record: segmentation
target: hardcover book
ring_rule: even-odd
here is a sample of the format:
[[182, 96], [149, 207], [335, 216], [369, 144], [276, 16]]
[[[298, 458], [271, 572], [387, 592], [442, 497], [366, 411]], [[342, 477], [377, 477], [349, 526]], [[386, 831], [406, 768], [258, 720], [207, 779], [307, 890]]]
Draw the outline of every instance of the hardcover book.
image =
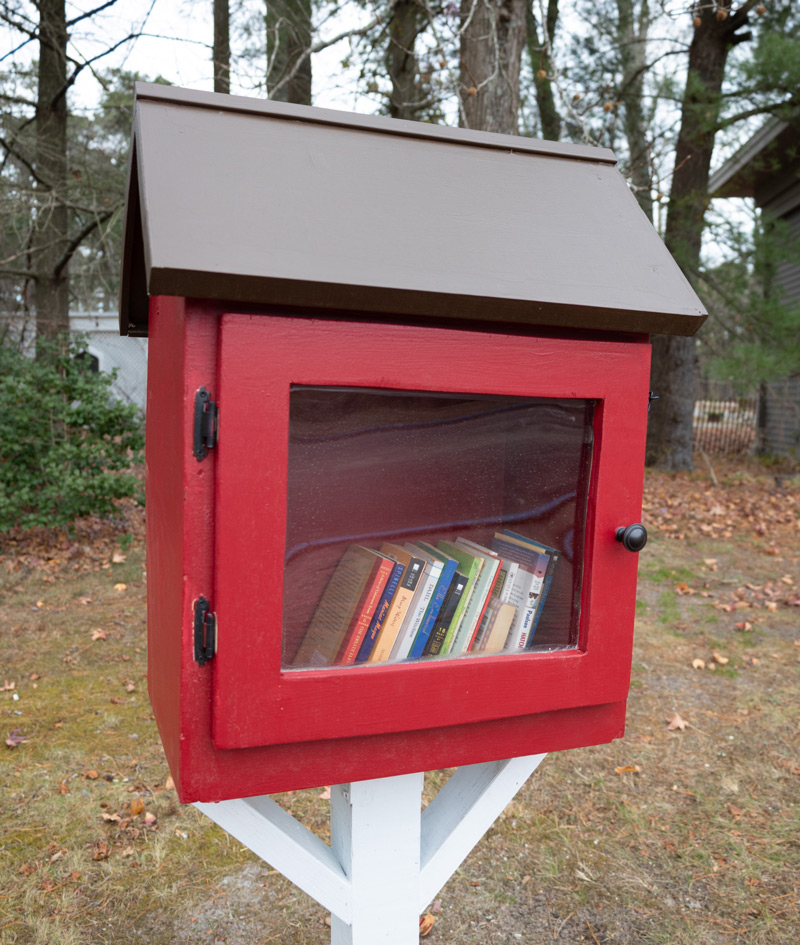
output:
[[455, 542], [456, 546], [462, 547], [471, 554], [479, 557], [484, 561], [472, 595], [466, 609], [463, 620], [450, 652], [455, 655], [468, 652], [472, 646], [489, 600], [494, 595], [501, 572], [502, 560], [490, 550], [460, 537]]
[[517, 571], [515, 582], [508, 600], [518, 609], [507, 642], [507, 649], [511, 651], [524, 649], [528, 642], [533, 616], [537, 607], [543, 580], [544, 568], [534, 572], [521, 567]]
[[415, 659], [422, 656], [444, 600], [456, 570], [457, 563], [454, 559], [444, 555], [425, 543], [420, 543], [419, 547], [432, 558], [442, 563], [442, 571], [425, 614], [415, 637], [408, 658]]
[[404, 565], [387, 555], [390, 560], [395, 561], [394, 565], [384, 588], [377, 607], [371, 620], [368, 629], [361, 642], [357, 652], [352, 659], [348, 658], [350, 651], [346, 654], [346, 658], [342, 660], [343, 663], [354, 662], [362, 662], [366, 660], [386, 619], [404, 570]]
[[333, 663], [362, 601], [362, 596], [380, 562], [375, 552], [354, 543], [348, 547], [337, 564], [322, 594], [303, 638], [292, 662], [294, 666], [325, 666]]
[[442, 572], [442, 562], [432, 558], [415, 545], [406, 544], [406, 549], [413, 555], [424, 561], [424, 570], [392, 650], [389, 659], [394, 661], [407, 659], [420, 626], [429, 606]]
[[483, 558], [452, 542], [442, 540], [437, 543], [437, 547], [443, 552], [454, 558], [457, 562], [457, 572], [463, 575], [466, 579], [466, 584], [446, 637], [440, 651], [440, 655], [445, 655], [452, 652], [459, 635], [462, 639], [471, 628], [465, 627], [462, 634], [462, 628], [467, 611], [473, 597], [483, 566]]
[[513, 622], [516, 616], [517, 610], [512, 604], [495, 600], [490, 602], [487, 611], [488, 617], [484, 634], [477, 651], [486, 654], [499, 653], [503, 651]]
[[509, 530], [504, 530], [503, 535], [510, 539], [529, 545], [535, 551], [546, 554], [549, 558], [549, 563], [545, 574], [538, 604], [530, 631], [529, 646], [542, 614], [545, 603], [552, 584], [555, 570], [561, 555], [561, 551], [530, 539]]
[[397, 545], [386, 543], [381, 548], [382, 552], [393, 557], [405, 567], [382, 626], [370, 645], [366, 638], [357, 657], [357, 662], [383, 662], [389, 659], [393, 647], [424, 572], [425, 562], [421, 558], [412, 556], [408, 551]]
[[363, 593], [360, 605], [357, 609], [338, 651], [335, 662], [345, 664], [354, 662], [362, 641], [368, 630], [374, 615], [377, 611], [386, 586], [390, 578], [395, 565], [393, 561], [377, 552], [373, 551], [377, 564], [374, 572]]
[[465, 593], [467, 585], [467, 578], [456, 570], [436, 621], [423, 651], [423, 656], [433, 656], [442, 655], [446, 652], [444, 648], [452, 632], [452, 627], [456, 620], [456, 614]]

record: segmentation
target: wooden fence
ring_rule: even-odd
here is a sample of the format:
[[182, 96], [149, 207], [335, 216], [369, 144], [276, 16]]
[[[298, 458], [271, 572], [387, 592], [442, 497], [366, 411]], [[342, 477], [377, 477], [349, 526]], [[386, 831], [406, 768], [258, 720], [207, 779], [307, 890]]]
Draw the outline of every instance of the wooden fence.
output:
[[745, 454], [754, 452], [757, 445], [757, 433], [759, 410], [759, 394], [757, 389], [745, 395], [735, 392], [729, 383], [703, 379], [699, 379], [696, 389], [693, 422], [694, 449], [710, 454]]

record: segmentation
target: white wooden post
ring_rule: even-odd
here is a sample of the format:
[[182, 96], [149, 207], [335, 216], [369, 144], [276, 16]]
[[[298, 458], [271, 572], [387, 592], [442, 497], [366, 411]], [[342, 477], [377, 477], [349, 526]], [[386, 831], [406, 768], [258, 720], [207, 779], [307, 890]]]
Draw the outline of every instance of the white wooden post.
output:
[[421, 812], [422, 773], [336, 785], [331, 790], [331, 843], [330, 847], [267, 796], [197, 804], [197, 808], [331, 912], [331, 945], [414, 945], [418, 942], [419, 916], [544, 758], [544, 754], [460, 767], [425, 810]]
[[419, 937], [420, 813], [424, 776], [422, 772], [396, 777], [356, 782], [331, 788], [331, 846], [349, 881], [352, 906], [350, 922], [332, 915], [331, 945], [387, 945], [417, 942]]

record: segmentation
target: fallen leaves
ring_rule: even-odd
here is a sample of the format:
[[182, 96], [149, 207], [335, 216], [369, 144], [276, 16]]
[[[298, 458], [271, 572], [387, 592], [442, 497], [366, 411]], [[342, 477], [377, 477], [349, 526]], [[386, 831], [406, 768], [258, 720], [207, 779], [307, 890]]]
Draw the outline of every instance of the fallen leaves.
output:
[[22, 735], [21, 730], [17, 729], [9, 733], [9, 735], [5, 740], [5, 744], [8, 748], [15, 749], [27, 741], [27, 736]]
[[640, 766], [635, 764], [627, 764], [629, 765], [619, 766], [614, 768], [615, 773], [619, 775], [628, 774], [640, 774], [642, 770]]
[[426, 912], [419, 918], [419, 933], [420, 937], [426, 937], [430, 932], [435, 924], [436, 918], [430, 912]]
[[111, 853], [111, 848], [107, 841], [101, 840], [92, 845], [92, 859], [96, 861], [102, 861], [108, 859]]
[[93, 642], [99, 640], [106, 640], [107, 636], [106, 632], [102, 628], [97, 628], [91, 632], [91, 639]]
[[688, 721], [682, 718], [679, 713], [675, 712], [675, 714], [670, 718], [666, 720], [667, 724], [667, 731], [685, 731], [689, 724]]
[[15, 681], [11, 681], [5, 680], [3, 686], [0, 686], [0, 691], [11, 691], [15, 689], [16, 685]]
[[[795, 534], [800, 510], [800, 497], [795, 492], [767, 486], [754, 487], [754, 483], [745, 479], [739, 482], [727, 483], [722, 488], [698, 487], [697, 482], [687, 478], [681, 479], [651, 472], [646, 482], [643, 508], [647, 525], [667, 539], [682, 540], [689, 534], [695, 535], [699, 532], [709, 538], [729, 538], [740, 535], [744, 531], [760, 538], [767, 534], [781, 538], [784, 528]], [[717, 560], [710, 557], [704, 562], [709, 569], [716, 570]], [[777, 551], [773, 542], [764, 552], [777, 557]]]
[[692, 659], [691, 664], [694, 670], [714, 670], [719, 666], [725, 666], [730, 662], [730, 658], [715, 650], [712, 654], [710, 659], [707, 660], [700, 657]]

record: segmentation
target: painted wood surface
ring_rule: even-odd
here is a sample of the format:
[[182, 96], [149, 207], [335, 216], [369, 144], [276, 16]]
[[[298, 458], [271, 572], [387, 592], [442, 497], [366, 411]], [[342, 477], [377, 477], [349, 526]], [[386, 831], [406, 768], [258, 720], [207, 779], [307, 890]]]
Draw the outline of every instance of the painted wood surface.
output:
[[422, 772], [336, 785], [331, 788], [330, 815], [331, 845], [324, 843], [269, 797], [227, 800], [217, 804], [197, 803], [198, 809], [331, 912], [331, 945], [417, 945], [420, 915], [544, 758], [539, 755], [459, 768], [424, 811], [420, 811], [424, 778]]
[[349, 880], [352, 909], [350, 921], [332, 915], [331, 945], [390, 945], [417, 942], [419, 934], [418, 896], [420, 863], [420, 814], [423, 773], [412, 773], [397, 777], [356, 782], [335, 786], [331, 791], [331, 847]]
[[364, 313], [557, 325], [575, 328], [693, 334], [706, 316], [702, 304], [638, 205], [608, 150], [304, 108], [183, 90], [150, 86], [138, 88], [133, 134], [138, 173], [130, 178], [129, 203], [141, 197], [142, 227], [125, 235], [143, 245], [146, 264], [133, 280], [126, 265], [122, 323], [145, 292]]
[[[217, 457], [215, 599], [220, 634], [214, 673], [213, 739], [218, 748], [229, 749], [427, 729], [625, 700], [628, 691], [637, 559], [614, 540], [616, 528], [640, 517], [648, 380], [648, 346], [636, 343], [594, 342], [446, 330], [274, 318], [267, 333], [257, 316], [224, 315], [221, 324], [219, 388], [222, 433]], [[281, 669], [281, 623], [285, 542], [289, 390], [292, 384], [590, 399], [596, 401], [593, 464], [586, 532], [579, 646], [574, 650], [445, 661], [299, 672]]]
[[479, 764], [460, 767], [423, 812], [422, 819], [419, 907], [420, 912], [429, 904], [473, 848], [544, 759], [544, 753], [487, 764]]
[[[590, 499], [580, 646], [576, 653], [479, 659], [468, 666], [375, 667], [375, 683], [371, 667], [348, 680], [345, 670], [313, 674], [294, 691], [286, 687], [280, 667], [280, 583], [283, 554], [278, 458], [284, 449], [271, 412], [284, 393], [237, 405], [237, 386], [225, 388], [219, 348], [219, 310], [208, 304], [161, 298], [150, 303], [157, 344], [151, 344], [151, 389], [148, 413], [149, 690], [162, 740], [181, 801], [212, 801], [473, 763], [605, 742], [624, 733], [637, 559], [612, 539], [616, 527], [639, 518], [646, 409], [648, 345], [635, 341], [588, 342], [459, 331], [269, 319], [268, 343], [254, 318], [255, 354], [242, 378], [257, 389], [275, 373], [303, 380], [428, 387], [444, 383], [457, 389], [604, 397], [595, 432], [597, 461]], [[203, 385], [221, 405], [221, 441], [202, 464], [191, 455], [191, 422], [195, 392]], [[202, 594], [220, 614], [221, 648], [217, 658], [200, 668], [192, 657], [192, 604]], [[380, 340], [405, 339], [407, 357], [422, 345], [428, 354], [415, 360], [364, 358]], [[430, 345], [465, 356], [466, 371], [434, 369]], [[530, 347], [532, 370], [518, 371], [519, 343]], [[285, 321], [293, 360], [284, 357], [286, 340], [272, 330]], [[245, 445], [228, 451], [237, 427], [248, 430]], [[237, 514], [231, 517], [218, 506], [227, 488]], [[272, 590], [261, 593], [265, 575], [274, 580]], [[515, 369], [507, 366], [513, 345]], [[214, 743], [211, 725], [221, 728]], [[221, 482], [217, 470], [228, 463]]]
[[247, 799], [230, 799], [217, 804], [197, 803], [196, 807], [223, 829], [313, 898], [344, 923], [351, 924], [353, 915], [353, 901], [350, 877], [342, 867], [343, 859], [325, 843], [268, 796], [260, 796]]

